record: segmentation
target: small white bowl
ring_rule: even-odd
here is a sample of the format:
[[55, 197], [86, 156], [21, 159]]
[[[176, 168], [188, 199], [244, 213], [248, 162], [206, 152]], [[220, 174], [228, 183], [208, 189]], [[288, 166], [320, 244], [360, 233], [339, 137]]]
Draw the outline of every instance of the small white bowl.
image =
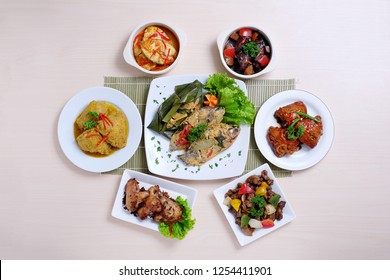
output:
[[[181, 30], [177, 28], [160, 21], [150, 21], [141, 24], [134, 29], [130, 36], [124, 49], [123, 54], [125, 61], [130, 65], [136, 68], [145, 73], [153, 75], [160, 75], [166, 73], [172, 69], [173, 69], [180, 59], [185, 45], [187, 40], [186, 34]], [[171, 31], [176, 37], [178, 41], [179, 47], [178, 54], [174, 62], [168, 67], [164, 69], [157, 71], [152, 71], [145, 69], [139, 65], [135, 59], [133, 52], [133, 43], [135, 38], [140, 32], [146, 28], [151, 25], [160, 26], [165, 28]]]
[[[254, 25], [247, 25], [245, 26], [241, 26], [237, 27], [227, 30], [223, 31], [218, 35], [217, 40], [217, 44], [219, 51], [221, 61], [223, 65], [226, 69], [228, 71], [233, 75], [241, 79], [248, 79], [255, 78], [259, 76], [269, 72], [275, 69], [276, 65], [276, 55], [275, 46], [269, 35], [264, 30], [259, 28]], [[262, 70], [252, 75], [247, 75], [241, 74], [236, 72], [227, 65], [225, 61], [224, 54], [223, 55], [225, 45], [228, 41], [229, 37], [232, 33], [237, 31], [242, 28], [250, 28], [258, 31], [263, 38], [268, 41], [271, 49], [271, 55], [269, 64]]]

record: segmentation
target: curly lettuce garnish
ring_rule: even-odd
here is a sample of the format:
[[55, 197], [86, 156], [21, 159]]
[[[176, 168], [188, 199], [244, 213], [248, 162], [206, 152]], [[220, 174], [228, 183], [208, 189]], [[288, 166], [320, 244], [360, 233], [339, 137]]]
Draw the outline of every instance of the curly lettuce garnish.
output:
[[254, 119], [256, 112], [254, 105], [248, 98], [245, 94], [243, 90], [238, 86], [236, 82], [233, 78], [229, 78], [226, 73], [214, 73], [216, 74], [210, 75], [205, 85], [205, 89], [209, 90], [213, 94], [217, 96], [219, 100], [219, 102], [217, 106], [225, 108], [225, 114], [223, 120], [224, 123], [228, 123], [238, 125], [245, 123], [249, 125], [253, 124]]
[[171, 224], [166, 223], [168, 222], [163, 222], [159, 223], [159, 229], [160, 233], [167, 237], [172, 238], [176, 238], [180, 240], [184, 238], [190, 230], [194, 228], [194, 225], [196, 221], [195, 219], [192, 219], [192, 211], [188, 204], [188, 203], [187, 199], [183, 199], [182, 197], [178, 196], [175, 201], [179, 204], [183, 211], [182, 216], [182, 220], [179, 221]]

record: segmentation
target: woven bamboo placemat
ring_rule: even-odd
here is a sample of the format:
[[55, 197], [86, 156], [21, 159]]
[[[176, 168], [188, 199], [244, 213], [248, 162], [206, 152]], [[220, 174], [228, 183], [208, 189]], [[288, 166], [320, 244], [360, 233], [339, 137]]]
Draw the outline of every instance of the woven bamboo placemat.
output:
[[[131, 98], [139, 110], [142, 118], [144, 118], [147, 97], [150, 84], [153, 78], [149, 77], [114, 77], [108, 76], [104, 78], [104, 86], [113, 88], [122, 92]], [[249, 80], [245, 81], [249, 98], [254, 104], [257, 111], [266, 100], [275, 94], [282, 91], [293, 89], [295, 89], [295, 79], [287, 79], [283, 80]], [[251, 137], [248, 154], [247, 162], [245, 167], [244, 174], [252, 170], [265, 163], [268, 163], [273, 171], [276, 177], [284, 177], [291, 176], [291, 171], [281, 169], [269, 163], [264, 157], [258, 149], [254, 138], [253, 127], [252, 125]], [[145, 152], [144, 139], [142, 136], [140, 145], [138, 149], [131, 159], [123, 165], [116, 169], [105, 173], [108, 174], [122, 174], [124, 169], [129, 169], [145, 173], [150, 173], [148, 170]]]

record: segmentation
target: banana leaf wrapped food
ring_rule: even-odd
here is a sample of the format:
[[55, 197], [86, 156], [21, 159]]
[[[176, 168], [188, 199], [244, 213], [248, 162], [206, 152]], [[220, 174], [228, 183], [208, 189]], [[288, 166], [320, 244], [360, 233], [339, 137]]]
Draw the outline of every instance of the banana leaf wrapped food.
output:
[[205, 93], [203, 89], [204, 85], [200, 81], [196, 80], [193, 82], [176, 86], [173, 94], [160, 105], [154, 118], [147, 127], [165, 136], [170, 139], [175, 132], [180, 128], [181, 122], [185, 120], [194, 110], [201, 107], [205, 98]]

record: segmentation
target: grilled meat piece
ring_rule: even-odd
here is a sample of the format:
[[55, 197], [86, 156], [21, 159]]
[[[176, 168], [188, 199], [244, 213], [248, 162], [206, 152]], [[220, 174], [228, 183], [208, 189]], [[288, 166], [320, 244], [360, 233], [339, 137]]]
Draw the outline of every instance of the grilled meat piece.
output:
[[323, 124], [320, 116], [316, 116], [315, 119], [319, 120], [319, 122], [314, 121], [308, 118], [305, 118], [298, 122], [296, 126], [297, 128], [300, 124], [301, 125], [305, 128], [302, 136], [300, 136], [298, 140], [302, 143], [305, 144], [311, 148], [313, 148], [318, 144], [319, 140], [323, 133]]
[[290, 155], [297, 151], [301, 149], [300, 141], [296, 140], [291, 140], [287, 139], [286, 134], [286, 129], [284, 128], [270, 126], [267, 133], [267, 138], [274, 152], [277, 157], [282, 157], [285, 155]]
[[298, 111], [303, 113], [307, 113], [307, 109], [305, 104], [301, 101], [297, 101], [293, 103], [279, 108], [279, 109], [275, 111], [274, 116], [280, 124], [282, 127], [286, 127], [290, 125], [295, 119], [300, 118], [300, 117], [301, 116], [296, 113]]
[[156, 212], [160, 212], [162, 208], [161, 203], [159, 197], [159, 193], [160, 191], [159, 186], [153, 186], [148, 189], [149, 195], [146, 199], [144, 204], [137, 210], [137, 215], [141, 220], [145, 219], [149, 216], [153, 215]]
[[182, 219], [182, 213], [183, 213], [182, 209], [178, 203], [176, 201], [169, 197], [169, 196], [166, 192], [162, 192], [159, 196], [160, 201], [162, 206], [162, 211], [156, 213], [154, 217], [153, 216], [154, 221], [159, 222], [164, 222], [173, 223], [178, 221]]
[[131, 178], [127, 183], [125, 187], [125, 195], [124, 204], [126, 208], [127, 209], [131, 212], [135, 212], [138, 208], [141, 203], [149, 196], [149, 192], [144, 190], [142, 191], [140, 190], [138, 181], [134, 178]]
[[183, 211], [180, 205], [165, 192], [161, 191], [158, 185], [150, 187], [148, 190], [139, 187], [139, 182], [134, 178], [130, 178], [125, 187], [125, 193], [123, 201], [123, 207], [142, 220], [146, 219], [148, 217], [152, 217], [155, 222], [166, 222], [171, 224], [181, 220], [182, 218]]

